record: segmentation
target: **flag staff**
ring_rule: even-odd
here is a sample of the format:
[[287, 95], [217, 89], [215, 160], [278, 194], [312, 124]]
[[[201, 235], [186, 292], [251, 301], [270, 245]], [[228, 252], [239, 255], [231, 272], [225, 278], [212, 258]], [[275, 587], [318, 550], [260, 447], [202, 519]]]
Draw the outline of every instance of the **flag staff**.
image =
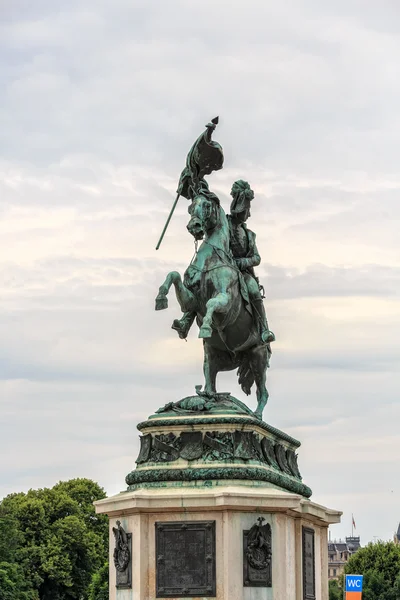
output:
[[352, 514], [352, 538], [353, 536], [353, 529], [357, 527], [356, 526], [353, 513]]
[[211, 139], [213, 133], [219, 121], [219, 117], [215, 117], [206, 125], [206, 129], [196, 140], [192, 146], [187, 156], [185, 169], [181, 173], [176, 197], [156, 246], [156, 250], [159, 249], [180, 197], [180, 195], [192, 201], [192, 192], [198, 193], [202, 186], [208, 190], [208, 186], [204, 178], [204, 176], [222, 168], [224, 159], [222, 147], [216, 142]]
[[166, 222], [158, 242], [156, 248], [156, 250], [158, 250], [160, 246], [173, 214], [179, 199], [180, 195], [179, 191], [175, 200]]

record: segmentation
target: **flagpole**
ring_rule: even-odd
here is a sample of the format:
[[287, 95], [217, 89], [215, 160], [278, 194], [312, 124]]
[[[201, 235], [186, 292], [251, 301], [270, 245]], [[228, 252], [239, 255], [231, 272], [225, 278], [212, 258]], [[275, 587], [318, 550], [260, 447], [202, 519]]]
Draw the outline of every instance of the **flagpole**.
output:
[[179, 191], [175, 200], [166, 222], [156, 247], [156, 250], [158, 250], [160, 246], [168, 226], [173, 214], [179, 199], [180, 195]]
[[[215, 117], [206, 126], [206, 131], [201, 134], [194, 143], [187, 156], [186, 162], [186, 166], [180, 177], [177, 195], [167, 219], [156, 247], [156, 251], [159, 249], [183, 189], [191, 182], [191, 185], [202, 180], [205, 174], [210, 174], [212, 171], [221, 169], [223, 165], [223, 153], [222, 148], [218, 143], [211, 140], [212, 134], [216, 127], [219, 121], [219, 117]], [[183, 195], [189, 199], [191, 199], [188, 195], [188, 190]], [[184, 187], [185, 179], [189, 179], [189, 183], [188, 181]]]

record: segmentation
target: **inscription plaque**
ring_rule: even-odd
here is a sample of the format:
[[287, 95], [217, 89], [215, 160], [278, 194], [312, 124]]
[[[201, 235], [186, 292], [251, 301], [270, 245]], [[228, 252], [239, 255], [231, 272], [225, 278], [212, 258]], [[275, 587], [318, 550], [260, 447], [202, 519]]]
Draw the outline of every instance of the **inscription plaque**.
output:
[[155, 523], [156, 533], [156, 598], [179, 597], [216, 597], [216, 572], [215, 521], [193, 521], [191, 522], [171, 522], [165, 523], [159, 522]]
[[304, 527], [302, 529], [302, 546], [303, 568], [303, 600], [316, 600], [315, 589], [315, 533], [313, 529]]

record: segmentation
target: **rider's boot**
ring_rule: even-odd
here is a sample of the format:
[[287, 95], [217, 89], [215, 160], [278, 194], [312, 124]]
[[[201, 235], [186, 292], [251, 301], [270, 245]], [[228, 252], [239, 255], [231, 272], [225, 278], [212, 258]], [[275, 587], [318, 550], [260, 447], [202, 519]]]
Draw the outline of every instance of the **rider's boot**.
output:
[[180, 320], [176, 319], [173, 322], [171, 328], [177, 331], [180, 339], [186, 339], [186, 338], [195, 318], [196, 314], [195, 312], [186, 312]]
[[261, 338], [263, 343], [270, 343], [275, 341], [275, 336], [273, 332], [269, 330], [264, 304], [262, 298], [255, 300], [253, 300], [253, 304], [260, 323], [261, 331]]

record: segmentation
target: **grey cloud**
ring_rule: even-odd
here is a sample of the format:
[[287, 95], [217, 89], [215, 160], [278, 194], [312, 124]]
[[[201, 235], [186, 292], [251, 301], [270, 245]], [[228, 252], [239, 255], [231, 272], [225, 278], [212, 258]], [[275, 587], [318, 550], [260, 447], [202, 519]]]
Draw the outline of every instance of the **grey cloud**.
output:
[[288, 269], [264, 265], [262, 280], [267, 290], [268, 298], [273, 301], [286, 298], [315, 297], [342, 297], [355, 296], [378, 297], [397, 297], [400, 289], [400, 268], [373, 264], [363, 266], [359, 268], [343, 267], [330, 267], [316, 264], [301, 272], [297, 269]]
[[[36, 144], [36, 157], [44, 159], [46, 148], [56, 157], [60, 151], [43, 132], [51, 125], [55, 136], [62, 137], [64, 146], [75, 150], [83, 144], [113, 160], [127, 154], [134, 160], [170, 165], [169, 156], [175, 156], [187, 141], [188, 131], [194, 136], [198, 130], [197, 114], [218, 111], [225, 114], [226, 123], [235, 123], [235, 129], [226, 127], [225, 145], [235, 164], [243, 155], [259, 162], [261, 156], [275, 164], [296, 163], [297, 168], [309, 168], [323, 148], [326, 158], [341, 166], [348, 156], [349, 134], [354, 142], [359, 142], [355, 128], [359, 121], [363, 130], [363, 154], [357, 162], [367, 166], [371, 158], [365, 138], [365, 125], [376, 121], [376, 78], [380, 89], [391, 85], [390, 74], [382, 71], [372, 54], [359, 55], [354, 47], [358, 36], [361, 42], [366, 34], [362, 24], [350, 20], [344, 32], [340, 28], [344, 16], [333, 23], [314, 3], [307, 10], [317, 11], [317, 19], [310, 20], [305, 9], [286, 3], [272, 11], [266, 3], [255, 2], [251, 15], [238, 3], [227, 13], [223, 4], [219, 6], [196, 3], [189, 5], [179, 2], [166, 5], [140, 4], [115, 3], [110, 14], [110, 4], [87, 3], [85, 9], [60, 13], [42, 22], [30, 23], [31, 30], [43, 28], [58, 32], [35, 51], [45, 55], [47, 47], [64, 45], [64, 52], [58, 59], [66, 76], [64, 90], [53, 78], [59, 70], [41, 65], [32, 66], [32, 83], [43, 77], [41, 88], [29, 89], [29, 79], [20, 77], [20, 87], [32, 97], [32, 107], [46, 106], [46, 114], [41, 114], [30, 137]], [[18, 33], [18, 23], [6, 30], [14, 44], [29, 42], [29, 36]], [[249, 95], [252, 99], [252, 111], [232, 112], [231, 95], [245, 106]], [[374, 149], [375, 166], [379, 131], [368, 134]], [[337, 119], [336, 131], [343, 136], [333, 140], [328, 122]], [[391, 39], [385, 48], [385, 38], [380, 40], [380, 46], [390, 60]], [[108, 134], [108, 147], [98, 143], [100, 138]], [[74, 73], [82, 73], [78, 85], [74, 84]], [[42, 36], [32, 34], [31, 43], [42, 40]], [[365, 78], [362, 67], [367, 65], [371, 75]], [[18, 110], [18, 97], [13, 96], [14, 110]], [[269, 44], [268, 54], [262, 52], [267, 39]], [[221, 35], [220, 23], [225, 24], [225, 34]], [[183, 70], [187, 72], [184, 83], [180, 76]], [[243, 31], [243, 16], [248, 24]], [[338, 93], [346, 85], [346, 94]], [[74, 33], [74, 45], [69, 44]], [[111, 42], [107, 48], [104, 38]]]

